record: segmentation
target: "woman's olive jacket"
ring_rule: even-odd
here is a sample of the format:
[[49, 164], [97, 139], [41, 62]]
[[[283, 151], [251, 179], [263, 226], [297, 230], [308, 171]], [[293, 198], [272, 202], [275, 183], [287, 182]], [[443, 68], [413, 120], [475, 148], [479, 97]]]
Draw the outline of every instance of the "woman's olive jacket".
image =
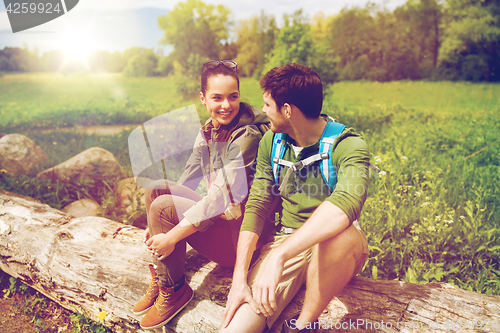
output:
[[269, 127], [269, 118], [259, 110], [244, 103], [240, 103], [240, 110], [235, 124], [222, 125], [215, 129], [210, 118], [201, 129], [196, 139], [193, 151], [187, 162], [186, 167], [178, 182], [192, 189], [196, 189], [202, 178], [209, 184], [207, 192], [204, 198], [184, 213], [184, 217], [201, 231], [205, 230], [219, 218], [230, 219], [236, 219], [241, 217], [253, 178], [259, 142], [265, 132]]

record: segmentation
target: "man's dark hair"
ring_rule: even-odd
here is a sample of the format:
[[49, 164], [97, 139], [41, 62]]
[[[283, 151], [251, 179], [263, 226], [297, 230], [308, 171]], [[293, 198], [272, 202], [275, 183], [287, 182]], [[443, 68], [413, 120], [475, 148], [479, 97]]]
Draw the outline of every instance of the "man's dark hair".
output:
[[317, 72], [307, 66], [299, 64], [294, 63], [276, 67], [272, 69], [261, 78], [260, 85], [264, 92], [268, 92], [276, 103], [278, 110], [286, 103], [294, 105], [301, 110], [305, 117], [312, 119], [319, 117], [322, 109], [323, 101], [323, 89], [322, 82]]

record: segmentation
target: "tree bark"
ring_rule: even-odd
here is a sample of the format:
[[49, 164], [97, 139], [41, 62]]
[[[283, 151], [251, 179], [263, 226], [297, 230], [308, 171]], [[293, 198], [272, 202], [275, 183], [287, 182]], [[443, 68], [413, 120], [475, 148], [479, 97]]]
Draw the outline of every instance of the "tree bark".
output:
[[[141, 240], [143, 230], [99, 217], [74, 218], [35, 200], [0, 190], [0, 269], [21, 280], [67, 309], [82, 312], [89, 318], [98, 321], [98, 313], [105, 310], [108, 314], [104, 324], [116, 332], [144, 332], [138, 325], [139, 318], [131, 312], [133, 306], [143, 295], [149, 283], [149, 271], [147, 267], [151, 258]], [[500, 297], [480, 294], [462, 290], [447, 284], [435, 283], [420, 285], [395, 281], [380, 281], [357, 277], [329, 305], [320, 318], [321, 332], [335, 331], [398, 332], [471, 332], [473, 325], [475, 332], [500, 331]], [[232, 270], [219, 266], [190, 249], [187, 254], [187, 280], [195, 292], [194, 300], [163, 329], [158, 329], [152, 332], [217, 332], [220, 324], [225, 303], [230, 287]], [[299, 309], [303, 301], [304, 286], [278, 320], [270, 332], [279, 332], [282, 321]]]

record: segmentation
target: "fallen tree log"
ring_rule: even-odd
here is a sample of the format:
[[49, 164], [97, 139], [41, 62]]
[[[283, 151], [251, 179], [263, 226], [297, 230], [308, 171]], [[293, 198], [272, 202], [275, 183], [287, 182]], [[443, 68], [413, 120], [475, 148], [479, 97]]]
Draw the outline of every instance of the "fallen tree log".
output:
[[[149, 282], [148, 264], [151, 258], [141, 241], [142, 230], [106, 219], [97, 217], [75, 218], [32, 199], [0, 190], [0, 268], [4, 271], [29, 285], [67, 309], [82, 312], [89, 318], [98, 321], [98, 313], [105, 310], [108, 314], [104, 323], [115, 332], [143, 332], [138, 325], [140, 318], [134, 315], [131, 310], [136, 301], [141, 298]], [[395, 281], [382, 281], [356, 277], [330, 304], [320, 318], [320, 332], [334, 331], [403, 332], [417, 331], [422, 332], [489, 332], [500, 331], [500, 297], [469, 292], [447, 284], [435, 283], [420, 285]], [[207, 260], [191, 249], [188, 253], [187, 266], [187, 280], [195, 292], [194, 300], [162, 330], [157, 328], [156, 332], [217, 332], [220, 324], [225, 303], [230, 287], [232, 271]], [[279, 327], [285, 318], [299, 309], [305, 296], [303, 287], [270, 331], [279, 333]]]

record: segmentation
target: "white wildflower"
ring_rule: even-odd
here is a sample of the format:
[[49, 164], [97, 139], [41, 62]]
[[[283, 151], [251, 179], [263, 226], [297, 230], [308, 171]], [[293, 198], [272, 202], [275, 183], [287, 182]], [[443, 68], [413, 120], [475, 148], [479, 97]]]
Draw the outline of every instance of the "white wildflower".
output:
[[400, 159], [403, 164], [407, 162], [408, 161], [408, 157], [404, 156], [400, 156], [402, 157]]
[[416, 241], [414, 242], [418, 241], [419, 238], [417, 234], [416, 236], [413, 237], [413, 241]]
[[386, 171], [381, 171], [377, 174], [379, 174], [379, 178], [380, 176], [381, 178], [386, 176]]
[[433, 232], [436, 230], [434, 226], [429, 226], [427, 229], [428, 231]]
[[379, 156], [375, 156], [374, 159], [376, 163], [381, 163], [382, 161], [382, 160]]
[[416, 197], [420, 197], [421, 196], [421, 192], [417, 191], [416, 190], [415, 195]]

